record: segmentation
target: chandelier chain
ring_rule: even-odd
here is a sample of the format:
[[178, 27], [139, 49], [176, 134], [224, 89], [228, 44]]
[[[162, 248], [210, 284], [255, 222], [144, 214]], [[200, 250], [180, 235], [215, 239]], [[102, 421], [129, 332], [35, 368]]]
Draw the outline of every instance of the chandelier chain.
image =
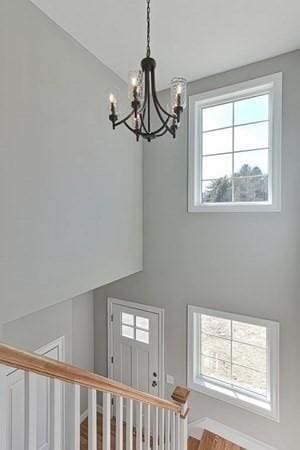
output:
[[150, 57], [151, 52], [150, 47], [150, 0], [147, 0], [147, 57]]

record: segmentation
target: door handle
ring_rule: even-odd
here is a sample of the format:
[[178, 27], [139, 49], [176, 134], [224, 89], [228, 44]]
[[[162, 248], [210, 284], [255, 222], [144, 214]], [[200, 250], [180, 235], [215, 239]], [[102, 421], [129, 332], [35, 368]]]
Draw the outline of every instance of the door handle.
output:
[[156, 387], [157, 386], [157, 382], [154, 380], [152, 383], [152, 387]]

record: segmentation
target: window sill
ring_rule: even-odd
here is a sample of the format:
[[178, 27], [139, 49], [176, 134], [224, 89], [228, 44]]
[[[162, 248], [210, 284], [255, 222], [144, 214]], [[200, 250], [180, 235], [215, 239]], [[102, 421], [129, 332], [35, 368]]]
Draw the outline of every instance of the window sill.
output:
[[231, 389], [224, 384], [224, 386], [218, 384], [204, 378], [198, 378], [192, 382], [188, 382], [188, 388], [219, 400], [221, 400], [231, 404], [237, 406], [275, 421], [280, 423], [278, 412], [272, 409], [272, 405], [268, 402], [250, 395]]
[[241, 203], [230, 203], [232, 204], [224, 203], [215, 203], [207, 204], [209, 203], [201, 204], [189, 204], [188, 209], [188, 213], [195, 213], [208, 212], [212, 213], [219, 212], [231, 212], [229, 213], [236, 212], [240, 213], [247, 212], [280, 212], [281, 210], [280, 205], [277, 205], [269, 203], [262, 203], [245, 202]]

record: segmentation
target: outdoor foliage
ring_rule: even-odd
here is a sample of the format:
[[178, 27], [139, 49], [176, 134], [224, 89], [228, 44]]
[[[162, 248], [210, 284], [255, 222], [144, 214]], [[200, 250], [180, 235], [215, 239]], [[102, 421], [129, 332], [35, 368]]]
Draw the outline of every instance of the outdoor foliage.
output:
[[232, 196], [232, 184], [233, 182], [234, 197], [234, 201], [241, 202], [264, 201], [268, 201], [268, 177], [264, 176], [260, 168], [256, 166], [252, 167], [245, 163], [241, 168], [239, 172], [236, 172], [232, 178], [227, 176], [212, 180], [203, 193], [203, 202], [229, 202], [233, 201]]

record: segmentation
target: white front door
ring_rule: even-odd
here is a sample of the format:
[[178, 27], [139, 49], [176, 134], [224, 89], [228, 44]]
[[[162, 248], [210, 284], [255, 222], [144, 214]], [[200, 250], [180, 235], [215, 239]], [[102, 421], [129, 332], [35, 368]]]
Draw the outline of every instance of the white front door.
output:
[[162, 361], [163, 351], [162, 344], [163, 340], [160, 334], [162, 334], [161, 314], [153, 308], [149, 309], [143, 309], [143, 305], [131, 306], [132, 303], [121, 301], [114, 299], [109, 299], [110, 322], [110, 345], [109, 347], [110, 377], [125, 384], [148, 393], [161, 396], [163, 395], [163, 372]]
[[[20, 370], [9, 370], [6, 376], [7, 419], [6, 450], [24, 450], [24, 372]], [[49, 435], [50, 427], [50, 409], [49, 394], [50, 386], [49, 379], [45, 377], [37, 375], [37, 450], [50, 450], [50, 444]], [[38, 350], [38, 353], [56, 360], [63, 360], [63, 340], [58, 340]], [[62, 389], [61, 384], [61, 400], [63, 406]], [[62, 406], [62, 423], [63, 426], [63, 408]]]

